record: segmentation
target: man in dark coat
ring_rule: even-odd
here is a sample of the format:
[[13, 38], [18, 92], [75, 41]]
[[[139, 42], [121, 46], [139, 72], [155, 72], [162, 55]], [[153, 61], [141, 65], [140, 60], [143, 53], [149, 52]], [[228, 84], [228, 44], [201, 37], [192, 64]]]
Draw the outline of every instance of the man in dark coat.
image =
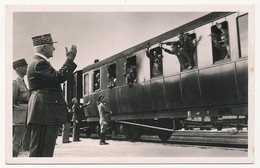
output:
[[69, 52], [66, 47], [66, 61], [60, 69], [57, 72], [46, 59], [53, 57], [53, 52], [55, 49], [52, 43], [54, 43], [50, 34], [44, 34], [46, 35], [37, 36], [32, 38], [35, 51], [34, 61], [29, 65], [27, 74], [29, 86], [29, 90], [31, 94], [29, 101], [28, 108], [28, 116], [27, 123], [32, 126], [32, 135], [30, 149], [30, 157], [51, 157], [53, 156], [56, 140], [59, 126], [67, 122], [67, 109], [60, 85], [67, 80], [76, 68], [76, 64], [73, 62], [77, 52], [77, 48], [73, 44]]

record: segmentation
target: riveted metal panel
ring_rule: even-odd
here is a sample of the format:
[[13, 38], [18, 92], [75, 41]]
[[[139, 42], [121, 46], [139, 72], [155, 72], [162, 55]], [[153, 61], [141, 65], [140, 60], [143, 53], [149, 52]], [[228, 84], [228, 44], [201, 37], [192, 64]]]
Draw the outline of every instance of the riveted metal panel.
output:
[[115, 88], [111, 88], [113, 89], [110, 89], [104, 92], [106, 98], [107, 96], [108, 98], [107, 102], [106, 100], [105, 100], [108, 104], [109, 102], [109, 106], [111, 110], [113, 113], [117, 113], [118, 111], [117, 96], [116, 91], [117, 89]]
[[135, 84], [130, 87], [129, 86], [125, 88], [128, 90], [127, 91], [128, 101], [128, 111], [131, 112], [135, 112], [139, 111], [139, 103], [138, 99], [139, 101], [137, 87]]
[[150, 111], [152, 110], [152, 106], [150, 92], [150, 83], [148, 82], [144, 82], [146, 83], [141, 83], [137, 84], [138, 94], [140, 107], [140, 111]]
[[154, 80], [151, 81], [151, 90], [150, 88], [151, 94], [152, 104], [153, 110], [158, 110], [165, 109], [167, 108], [164, 95], [164, 89], [163, 87], [164, 83], [162, 78]]
[[235, 75], [234, 63], [227, 63], [229, 64], [224, 64], [204, 69], [199, 72], [200, 76], [201, 87], [202, 95], [203, 105], [217, 105], [230, 104], [237, 103], [238, 101], [237, 88], [236, 84]]
[[236, 62], [236, 66], [237, 80], [239, 96], [240, 102], [244, 102], [247, 103], [248, 101], [248, 62], [247, 60], [243, 60], [243, 61]]
[[129, 86], [124, 86], [126, 87], [119, 87], [117, 91], [118, 97], [118, 111], [119, 109], [118, 113], [124, 113], [128, 112], [128, 100], [127, 102], [128, 97], [127, 93], [127, 89], [125, 89]]
[[175, 75], [177, 76], [168, 77], [164, 79], [165, 90], [165, 94], [167, 105], [168, 108], [170, 109], [175, 108], [179, 108], [183, 106], [182, 101], [182, 99], [180, 87], [180, 75]]
[[184, 107], [189, 107], [200, 106], [201, 104], [201, 98], [199, 84], [198, 75], [198, 71], [192, 71], [187, 73], [181, 74], [181, 84], [183, 99], [183, 103]]

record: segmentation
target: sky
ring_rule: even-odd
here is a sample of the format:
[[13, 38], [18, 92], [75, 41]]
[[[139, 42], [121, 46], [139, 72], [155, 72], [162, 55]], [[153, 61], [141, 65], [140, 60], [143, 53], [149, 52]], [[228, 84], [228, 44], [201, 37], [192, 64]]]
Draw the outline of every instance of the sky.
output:
[[94, 59], [102, 60], [129, 48], [152, 38], [175, 28], [181, 25], [207, 14], [206, 12], [15, 12], [13, 15], [13, 60], [17, 60], [21, 58], [25, 58], [27, 62], [31, 62], [34, 52], [31, 38], [35, 36], [44, 34], [51, 33], [53, 40], [59, 42], [54, 44], [55, 49], [54, 53], [54, 57], [50, 59], [52, 66], [56, 69], [61, 67], [65, 60], [65, 47], [70, 48], [71, 44], [76, 44], [78, 50], [75, 62], [78, 65], [77, 70], [81, 69], [93, 63]]

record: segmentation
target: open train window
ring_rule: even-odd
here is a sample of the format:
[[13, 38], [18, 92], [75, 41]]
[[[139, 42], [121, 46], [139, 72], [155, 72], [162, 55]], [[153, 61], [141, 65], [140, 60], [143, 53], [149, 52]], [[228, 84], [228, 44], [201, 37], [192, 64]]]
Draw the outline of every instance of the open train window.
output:
[[94, 87], [93, 91], [95, 92], [98, 92], [100, 89], [100, 70], [95, 70], [93, 76], [94, 86], [93, 89]]
[[154, 48], [146, 52], [147, 57], [150, 59], [150, 66], [151, 78], [159, 76], [163, 74], [163, 60], [162, 49], [159, 47], [155, 47], [157, 48]]
[[[197, 48], [197, 44], [198, 46], [200, 39], [201, 41], [201, 35], [197, 41], [196, 34], [194, 33], [181, 33], [178, 35], [180, 46], [183, 50], [182, 51], [184, 55], [183, 62], [186, 64], [181, 66], [182, 67], [181, 70], [190, 69], [191, 69], [197, 66], [197, 53], [195, 52]], [[183, 51], [184, 50], [186, 51]]]
[[134, 83], [136, 82], [136, 56], [132, 56], [132, 57], [127, 58], [125, 63], [124, 64], [124, 71], [123, 75], [126, 79], [126, 84], [128, 84], [130, 86]]
[[240, 57], [247, 57], [248, 55], [248, 14], [243, 15], [239, 16], [237, 18], [238, 39], [240, 40], [238, 40], [239, 44], [239, 51]]
[[107, 68], [107, 82], [108, 80], [107, 87], [110, 88], [114, 88], [112, 87], [116, 86], [116, 64], [114, 63], [115, 64], [108, 65]]
[[84, 74], [84, 95], [90, 94], [89, 93], [89, 74]]
[[213, 61], [214, 63], [218, 61], [225, 60], [229, 60], [230, 58], [230, 51], [229, 38], [228, 27], [228, 23], [229, 22], [225, 21], [221, 23], [217, 23], [211, 27], [211, 37], [212, 41], [213, 57]]

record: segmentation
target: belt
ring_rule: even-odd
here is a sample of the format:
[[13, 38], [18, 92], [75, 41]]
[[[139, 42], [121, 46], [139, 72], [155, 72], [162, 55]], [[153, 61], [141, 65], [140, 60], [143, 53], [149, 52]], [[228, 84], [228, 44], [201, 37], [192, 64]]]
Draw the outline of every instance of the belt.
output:
[[62, 92], [62, 90], [61, 89], [51, 88], [44, 88], [40, 89], [36, 89], [30, 91], [32, 92]]

